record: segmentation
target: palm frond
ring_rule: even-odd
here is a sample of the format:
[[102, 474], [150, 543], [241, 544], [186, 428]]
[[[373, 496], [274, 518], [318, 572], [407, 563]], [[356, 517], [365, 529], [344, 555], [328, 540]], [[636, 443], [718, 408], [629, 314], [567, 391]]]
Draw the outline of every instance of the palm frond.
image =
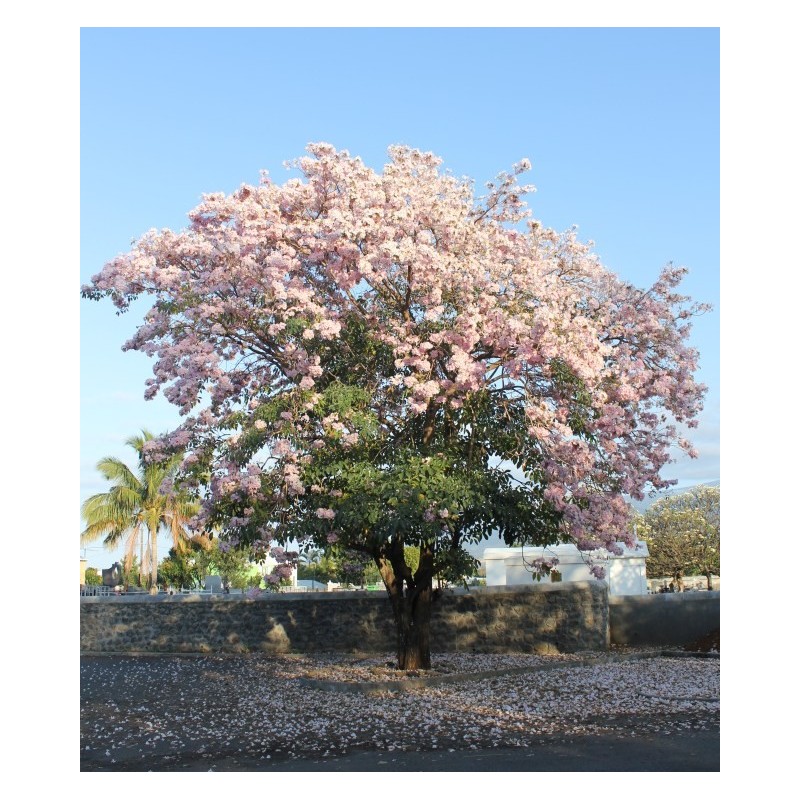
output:
[[141, 480], [124, 462], [117, 458], [113, 457], [105, 457], [98, 462], [96, 467], [106, 480], [110, 481], [115, 485], [127, 487], [135, 491], [141, 491]]
[[89, 497], [82, 506], [82, 514], [86, 527], [81, 535], [81, 541], [92, 541], [104, 535], [107, 547], [117, 544], [124, 536], [126, 549], [125, 561], [129, 569], [136, 548], [146, 531], [148, 543], [141, 568], [143, 573], [151, 576], [151, 586], [154, 579], [157, 566], [157, 536], [160, 529], [165, 528], [171, 533], [174, 545], [178, 546], [190, 538], [187, 523], [198, 513], [199, 505], [179, 492], [174, 494], [162, 492], [164, 481], [175, 474], [183, 457], [177, 453], [160, 462], [147, 462], [144, 457], [144, 445], [155, 437], [148, 431], [143, 429], [141, 435], [131, 437], [126, 441], [138, 454], [138, 468], [136, 472], [119, 459], [111, 457], [101, 459], [97, 466], [101, 474], [112, 483], [109, 491]]

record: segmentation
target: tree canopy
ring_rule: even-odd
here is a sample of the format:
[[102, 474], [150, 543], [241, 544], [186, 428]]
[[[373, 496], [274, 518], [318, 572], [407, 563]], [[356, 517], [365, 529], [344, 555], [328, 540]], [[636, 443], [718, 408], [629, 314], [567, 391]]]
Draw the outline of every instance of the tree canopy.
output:
[[221, 576], [225, 584], [234, 589], [257, 588], [262, 580], [261, 574], [250, 559], [250, 551], [243, 547], [230, 548], [224, 542], [204, 536], [196, 536], [184, 547], [171, 549], [167, 557], [158, 565], [159, 580], [175, 588], [195, 589], [202, 588], [204, 579], [209, 575], [214, 574]]
[[86, 567], [84, 579], [86, 586], [97, 586], [102, 585], [102, 577], [97, 568], [91, 567]]
[[[584, 552], [631, 542], [625, 494], [640, 499], [648, 489], [669, 485], [659, 474], [675, 444], [694, 455], [693, 448], [677, 434], [676, 422], [695, 426], [704, 390], [693, 378], [698, 355], [687, 343], [691, 317], [704, 309], [676, 291], [685, 270], [667, 267], [650, 289], [635, 288], [606, 269], [572, 229], [561, 235], [530, 218], [517, 177], [531, 167], [524, 159], [476, 196], [473, 183], [440, 171], [440, 158], [403, 146], [392, 147], [382, 174], [327, 144], [317, 144], [293, 164], [303, 176], [278, 185], [265, 174], [259, 185], [205, 196], [183, 232], [148, 231], [129, 252], [111, 260], [82, 292], [88, 298], [110, 297], [122, 312], [140, 295], [151, 295], [154, 303], [126, 347], [155, 357], [146, 396], [162, 392], [187, 418], [174, 432], [148, 444], [148, 457], [157, 461], [184, 449], [182, 485], [195, 488], [204, 499], [197, 525], [219, 525], [230, 540], [264, 546], [293, 539], [319, 549], [335, 543], [373, 558], [387, 584], [399, 629], [409, 636], [415, 614], [427, 606], [432, 576], [465, 565], [465, 546], [498, 531], [507, 539], [542, 544], [573, 540]], [[420, 547], [419, 565], [413, 572], [404, 561], [405, 546]]]
[[708, 588], [711, 589], [712, 575], [720, 575], [720, 487], [698, 486], [686, 491], [660, 498], [637, 520], [638, 535], [647, 542], [650, 555], [647, 562], [647, 571], [652, 577], [671, 576], [681, 588], [684, 575], [706, 575]]

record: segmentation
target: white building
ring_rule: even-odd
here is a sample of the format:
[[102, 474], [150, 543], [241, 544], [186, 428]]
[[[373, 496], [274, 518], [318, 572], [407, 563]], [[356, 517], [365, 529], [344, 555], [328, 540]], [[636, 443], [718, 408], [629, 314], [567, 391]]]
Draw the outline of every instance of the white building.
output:
[[[534, 581], [531, 565], [536, 559], [558, 559], [556, 575], [542, 577], [541, 583], [597, 580], [591, 574], [587, 558], [590, 554], [581, 552], [574, 544], [561, 544], [545, 547], [485, 548], [482, 560], [485, 569], [487, 586], [531, 585]], [[641, 541], [635, 549], [620, 545], [624, 552], [619, 556], [614, 556], [604, 551], [596, 551], [591, 554], [595, 563], [604, 565], [606, 573], [605, 582], [608, 586], [610, 595], [648, 595], [645, 561], [649, 554], [646, 544]]]

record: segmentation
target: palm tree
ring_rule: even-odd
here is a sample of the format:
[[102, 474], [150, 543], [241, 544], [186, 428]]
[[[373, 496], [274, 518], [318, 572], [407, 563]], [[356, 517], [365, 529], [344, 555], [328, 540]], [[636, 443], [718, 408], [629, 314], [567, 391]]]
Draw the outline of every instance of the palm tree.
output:
[[155, 437], [144, 429], [141, 436], [133, 436], [125, 442], [138, 453], [138, 468], [135, 472], [119, 459], [112, 457], [102, 458], [97, 465], [98, 471], [113, 484], [109, 491], [89, 497], [82, 505], [82, 516], [87, 526], [81, 534], [81, 543], [92, 542], [103, 536], [105, 547], [112, 548], [124, 539], [126, 569], [130, 570], [136, 548], [140, 551], [140, 573], [148, 572], [148, 588], [154, 588], [157, 580], [157, 539], [159, 530], [163, 527], [170, 531], [175, 549], [181, 549], [189, 538], [185, 523], [197, 512], [197, 504], [185, 496], [164, 494], [160, 488], [164, 480], [174, 475], [181, 460], [181, 455], [177, 454], [164, 461], [147, 463], [144, 458], [144, 445]]

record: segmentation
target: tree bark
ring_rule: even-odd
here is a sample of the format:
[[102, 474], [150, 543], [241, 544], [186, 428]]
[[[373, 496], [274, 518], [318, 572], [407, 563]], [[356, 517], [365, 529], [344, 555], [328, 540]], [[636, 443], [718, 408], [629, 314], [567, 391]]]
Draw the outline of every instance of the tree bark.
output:
[[[144, 540], [140, 530], [139, 535], [139, 542], [140, 558], [138, 574], [138, 581], [137, 581], [139, 588], [143, 588], [143, 579], [142, 575], [144, 562]], [[125, 565], [128, 566], [128, 571], [132, 567], [129, 565]]]
[[396, 631], [396, 645], [397, 669], [404, 671], [421, 669], [426, 670], [431, 668], [430, 641], [431, 606], [433, 597], [432, 576], [432, 551], [428, 548], [421, 548], [420, 566], [413, 576], [405, 562], [402, 543], [392, 542], [387, 551], [374, 559], [383, 579], [391, 602]]
[[151, 591], [154, 587], [157, 591], [158, 586], [157, 583], [157, 568], [158, 564], [157, 543], [158, 530], [157, 527], [152, 535], [151, 546], [151, 568], [150, 585]]

